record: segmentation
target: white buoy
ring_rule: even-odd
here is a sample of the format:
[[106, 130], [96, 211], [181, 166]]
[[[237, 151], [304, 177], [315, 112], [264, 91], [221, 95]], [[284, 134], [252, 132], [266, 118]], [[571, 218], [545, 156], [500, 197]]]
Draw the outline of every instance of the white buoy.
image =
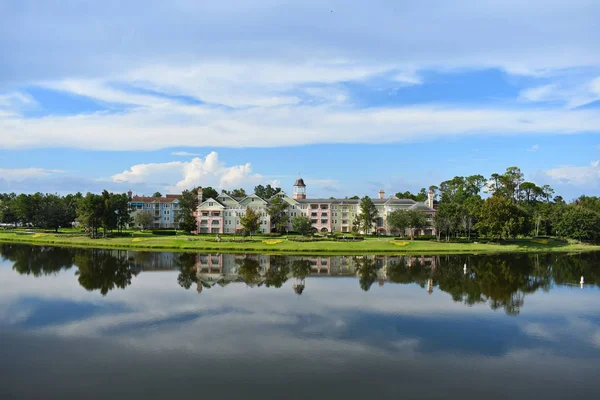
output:
[[464, 274], [468, 273], [467, 272], [467, 266], [465, 262], [463, 269]]
[[584, 278], [585, 277], [581, 276], [580, 283], [582, 286], [584, 283]]

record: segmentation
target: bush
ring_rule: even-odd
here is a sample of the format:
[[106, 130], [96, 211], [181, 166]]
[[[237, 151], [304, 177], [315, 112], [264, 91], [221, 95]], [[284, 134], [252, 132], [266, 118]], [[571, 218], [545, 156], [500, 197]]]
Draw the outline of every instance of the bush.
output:
[[153, 230], [152, 233], [154, 235], [170, 236], [174, 236], [178, 233], [174, 230]]
[[271, 233], [262, 234], [264, 235], [262, 236], [273, 237], [279, 237], [283, 235], [281, 233], [273, 232]]
[[288, 239], [289, 241], [298, 242], [312, 242], [325, 241], [329, 240], [325, 238], [313, 237], [300, 236], [296, 237], [289, 237]]

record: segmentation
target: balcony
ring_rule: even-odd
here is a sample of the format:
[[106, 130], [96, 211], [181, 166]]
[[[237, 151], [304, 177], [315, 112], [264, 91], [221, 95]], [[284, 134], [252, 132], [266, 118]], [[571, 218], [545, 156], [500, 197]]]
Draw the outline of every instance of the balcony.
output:
[[311, 213], [311, 217], [317, 217], [317, 213]]
[[220, 221], [216, 220], [212, 220], [211, 223], [213, 225], [218, 225], [216, 226], [220, 225]]
[[321, 217], [328, 217], [328, 213], [325, 212], [321, 214]]
[[328, 222], [328, 220], [321, 220], [321, 224], [324, 225], [326, 225]]

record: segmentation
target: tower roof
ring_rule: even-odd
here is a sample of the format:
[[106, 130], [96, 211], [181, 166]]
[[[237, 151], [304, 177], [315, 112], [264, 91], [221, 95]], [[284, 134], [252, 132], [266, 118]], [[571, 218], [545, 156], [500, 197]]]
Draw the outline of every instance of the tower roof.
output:
[[294, 186], [302, 187], [306, 187], [306, 186], [302, 178], [299, 178], [295, 181]]

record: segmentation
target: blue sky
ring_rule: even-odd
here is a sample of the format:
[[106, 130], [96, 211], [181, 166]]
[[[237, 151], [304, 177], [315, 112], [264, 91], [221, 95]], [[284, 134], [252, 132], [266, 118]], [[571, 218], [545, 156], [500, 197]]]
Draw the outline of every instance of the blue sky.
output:
[[175, 192], [198, 185], [230, 189], [274, 182], [289, 191], [298, 174], [307, 180], [309, 196], [375, 195], [381, 187], [391, 193], [435, 185], [456, 175], [489, 174], [519, 165], [530, 181], [554, 186], [568, 200], [582, 194], [600, 195], [600, 34], [596, 21], [600, 7], [595, 1], [474, 1], [356, 1], [222, 1], [215, 5], [183, 0], [173, 2], [109, 1], [96, 4], [50, 0], [40, 6], [36, 1], [7, 1], [0, 5], [0, 46], [8, 55], [0, 66], [0, 191], [48, 192], [95, 191]]

